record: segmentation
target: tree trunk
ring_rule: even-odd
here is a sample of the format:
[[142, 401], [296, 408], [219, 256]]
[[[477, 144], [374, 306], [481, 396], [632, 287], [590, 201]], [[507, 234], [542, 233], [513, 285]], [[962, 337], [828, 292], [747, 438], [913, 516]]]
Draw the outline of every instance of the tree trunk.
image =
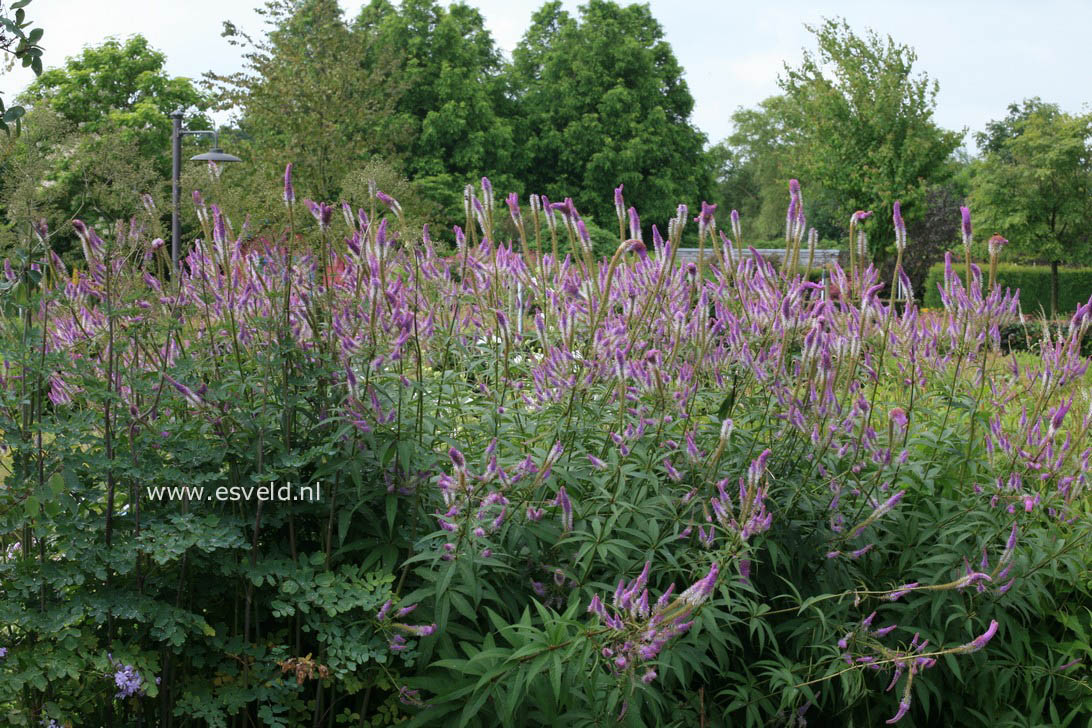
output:
[[1058, 314], [1059, 300], [1059, 261], [1055, 260], [1051, 262], [1051, 292], [1050, 296], [1051, 314], [1052, 319], [1057, 318]]

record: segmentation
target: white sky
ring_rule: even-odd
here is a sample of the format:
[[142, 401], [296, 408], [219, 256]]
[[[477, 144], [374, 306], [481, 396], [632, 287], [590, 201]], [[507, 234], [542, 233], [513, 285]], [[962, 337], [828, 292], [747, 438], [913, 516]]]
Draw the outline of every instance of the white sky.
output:
[[[651, 0], [650, 4], [686, 74], [695, 102], [693, 120], [715, 143], [731, 133], [730, 114], [739, 106], [749, 107], [778, 91], [776, 80], [784, 62], [797, 63], [803, 46], [813, 47], [804, 25], [829, 16], [844, 16], [858, 33], [868, 27], [917, 49], [917, 69], [940, 81], [936, 121], [945, 128], [979, 130], [990, 120], [1004, 116], [1008, 103], [1037, 95], [1073, 113], [1088, 109], [1092, 101], [1092, 83], [1089, 79], [1088, 34], [1092, 24], [1092, 3], [1087, 0], [946, 0], [818, 0], [770, 0], [766, 3], [723, 0]], [[222, 20], [230, 20], [246, 31], [260, 32], [262, 25], [254, 10], [262, 0], [34, 0], [26, 9], [35, 26], [44, 28], [45, 66], [52, 66], [111, 35], [143, 34], [166, 55], [168, 73], [196, 78], [209, 69], [226, 72], [241, 68], [240, 53], [219, 36]], [[469, 0], [482, 11], [500, 49], [509, 53], [519, 40], [539, 2], [527, 0]], [[8, 100], [31, 80], [30, 70], [17, 68], [0, 75], [0, 93]], [[358, 0], [339, 0], [348, 13], [354, 14], [363, 3]], [[580, 2], [564, 0], [565, 7], [574, 11]]]

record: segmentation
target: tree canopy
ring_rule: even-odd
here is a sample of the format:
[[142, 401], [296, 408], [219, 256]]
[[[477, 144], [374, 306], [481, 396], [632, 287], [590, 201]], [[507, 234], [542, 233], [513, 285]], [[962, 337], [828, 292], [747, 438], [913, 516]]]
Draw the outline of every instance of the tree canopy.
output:
[[546, 3], [533, 15], [531, 25], [514, 52], [511, 76], [521, 106], [516, 135], [523, 150], [523, 186], [556, 197], [571, 196], [600, 222], [613, 220], [614, 213], [609, 191], [624, 183], [627, 201], [637, 206], [652, 221], [667, 221], [678, 202], [696, 203], [712, 192], [712, 165], [703, 151], [705, 136], [689, 121], [694, 102], [673, 51], [647, 5], [622, 6], [605, 0], [589, 0], [575, 19], [556, 1]]
[[135, 35], [123, 40], [111, 37], [98, 45], [85, 47], [80, 55], [67, 59], [63, 66], [45, 71], [28, 88], [21, 99], [33, 108], [48, 107], [88, 135], [117, 132], [140, 148], [142, 156], [153, 160], [164, 173], [169, 172], [171, 120], [166, 115], [180, 107], [189, 111], [185, 123], [192, 128], [208, 128], [209, 123], [202, 113], [210, 103], [188, 78], [172, 77], [165, 72], [165, 54], [153, 48], [143, 36]]
[[1011, 241], [1013, 253], [1022, 258], [1049, 262], [1052, 266], [1052, 314], [1057, 312], [1057, 268], [1062, 263], [1089, 263], [1092, 258], [1092, 114], [1072, 115], [1064, 113], [1055, 105], [1032, 99], [1009, 106], [1009, 115], [1003, 120], [992, 122], [980, 139], [986, 152], [984, 159], [976, 166], [972, 182], [972, 208], [983, 232], [995, 231]]
[[817, 184], [836, 202], [841, 219], [847, 220], [854, 210], [887, 206], [900, 199], [908, 223], [924, 215], [926, 194], [931, 185], [950, 177], [950, 159], [961, 143], [964, 133], [942, 130], [933, 120], [938, 84], [923, 73], [914, 75], [915, 50], [869, 31], [859, 37], [844, 20], [826, 20], [817, 26], [808, 26], [818, 43], [815, 51], [806, 50], [799, 67], [787, 67], [779, 82], [787, 98], [787, 124], [798, 132], [800, 143], [794, 147], [793, 161], [802, 181]]

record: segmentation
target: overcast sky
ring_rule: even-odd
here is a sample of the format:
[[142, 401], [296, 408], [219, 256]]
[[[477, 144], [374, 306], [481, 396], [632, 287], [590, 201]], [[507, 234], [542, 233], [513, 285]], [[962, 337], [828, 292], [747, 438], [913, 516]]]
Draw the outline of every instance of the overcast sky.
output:
[[[944, 128], [979, 130], [990, 120], [1004, 116], [1008, 103], [1037, 95], [1073, 113], [1088, 109], [1092, 101], [1092, 82], [1089, 78], [1088, 36], [1092, 25], [1092, 3], [1087, 0], [992, 0], [905, 0], [896, 3], [879, 0], [778, 0], [766, 3], [719, 0], [651, 0], [650, 5], [683, 67], [695, 101], [693, 121], [715, 143], [731, 133], [730, 114], [740, 106], [748, 107], [777, 92], [777, 78], [785, 62], [797, 64], [803, 47], [813, 47], [803, 24], [841, 15], [858, 31], [867, 27], [914, 47], [918, 54], [917, 68], [940, 82], [936, 119]], [[124, 36], [140, 33], [167, 56], [167, 72], [196, 78], [207, 69], [226, 72], [241, 68], [240, 53], [220, 37], [222, 20], [231, 20], [244, 30], [259, 32], [263, 25], [254, 10], [262, 0], [36, 0], [26, 9], [35, 26], [44, 28], [45, 66], [52, 66], [111, 35]], [[508, 54], [520, 39], [538, 2], [526, 0], [469, 0], [480, 9], [500, 48]], [[28, 83], [33, 74], [19, 67], [0, 76], [0, 92], [6, 100]], [[359, 0], [339, 0], [352, 15], [363, 5]], [[574, 11], [580, 2], [564, 0], [565, 6]]]

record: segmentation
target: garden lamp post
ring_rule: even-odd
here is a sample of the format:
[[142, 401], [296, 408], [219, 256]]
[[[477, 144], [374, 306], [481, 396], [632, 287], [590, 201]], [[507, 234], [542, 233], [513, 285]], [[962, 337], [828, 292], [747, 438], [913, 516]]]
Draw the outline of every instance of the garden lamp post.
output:
[[188, 130], [182, 128], [183, 109], [179, 108], [169, 114], [172, 121], [172, 235], [171, 256], [173, 265], [176, 270], [179, 263], [181, 230], [180, 215], [181, 137], [188, 135], [211, 135], [213, 139], [213, 147], [207, 152], [191, 157], [189, 161], [204, 161], [220, 163], [243, 161], [236, 156], [223, 152], [218, 143], [218, 132], [207, 130]]

